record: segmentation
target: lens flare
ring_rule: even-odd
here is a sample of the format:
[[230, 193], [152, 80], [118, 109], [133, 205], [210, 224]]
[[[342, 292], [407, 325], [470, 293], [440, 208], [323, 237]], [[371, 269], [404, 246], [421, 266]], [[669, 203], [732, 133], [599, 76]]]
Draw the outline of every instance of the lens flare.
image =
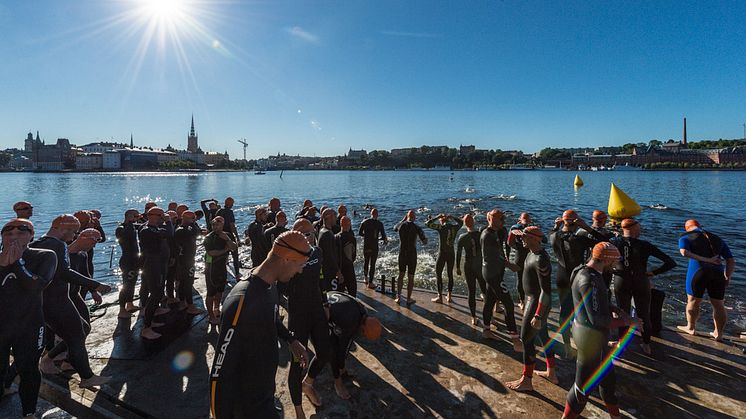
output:
[[191, 367], [194, 362], [194, 354], [190, 351], [186, 351], [179, 352], [174, 358], [172, 362], [172, 367], [175, 371], [180, 372], [185, 371]]

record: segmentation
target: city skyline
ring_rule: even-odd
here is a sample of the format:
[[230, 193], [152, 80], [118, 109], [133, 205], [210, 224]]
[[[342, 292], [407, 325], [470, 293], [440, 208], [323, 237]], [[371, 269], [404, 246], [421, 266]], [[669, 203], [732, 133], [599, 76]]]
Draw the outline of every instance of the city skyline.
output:
[[137, 145], [186, 149], [190, 115], [194, 114], [204, 151], [228, 151], [232, 158], [241, 158], [244, 152], [238, 140], [247, 138], [249, 159], [280, 153], [311, 155], [341, 155], [350, 148], [371, 150], [429, 145], [475, 144], [477, 148], [534, 151], [547, 147], [588, 147], [681, 138], [681, 118], [689, 118], [689, 140], [741, 137], [746, 117], [744, 28], [740, 21], [746, 6], [739, 2], [704, 5], [669, 2], [619, 4], [484, 2], [464, 7], [458, 3], [400, 2], [315, 3], [182, 0], [84, 0], [73, 2], [7, 2], [0, 5], [0, 51], [6, 64], [0, 70], [0, 124], [4, 125], [0, 146], [21, 148], [26, 133], [39, 131], [48, 142], [64, 137], [79, 145], [97, 141], [128, 141], [132, 132]]

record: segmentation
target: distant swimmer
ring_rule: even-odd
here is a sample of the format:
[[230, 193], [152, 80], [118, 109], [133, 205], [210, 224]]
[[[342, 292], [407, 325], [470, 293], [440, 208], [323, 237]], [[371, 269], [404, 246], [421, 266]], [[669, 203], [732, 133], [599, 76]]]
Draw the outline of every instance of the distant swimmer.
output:
[[210, 374], [210, 390], [211, 412], [213, 418], [236, 418], [240, 417], [279, 418], [279, 413], [275, 408], [274, 396], [276, 385], [276, 374], [279, 362], [279, 351], [278, 338], [288, 342], [292, 356], [300, 361], [301, 368], [305, 368], [308, 362], [308, 355], [303, 345], [291, 335], [281, 322], [278, 313], [278, 295], [275, 284], [279, 281], [286, 282], [302, 271], [311, 254], [311, 247], [302, 233], [292, 231], [283, 233], [275, 241], [265, 260], [250, 271], [245, 280], [239, 281], [226, 298], [225, 307], [220, 326], [220, 335], [215, 347], [215, 353]]
[[164, 326], [164, 323], [154, 322], [155, 316], [167, 313], [170, 309], [158, 307], [164, 295], [164, 285], [168, 259], [170, 252], [168, 242], [173, 236], [173, 225], [170, 219], [160, 207], [151, 207], [147, 214], [148, 223], [139, 232], [139, 238], [140, 252], [142, 256], [142, 281], [145, 285], [149, 293], [147, 301], [143, 303], [144, 327], [141, 333], [142, 337], [148, 339], [158, 339], [162, 334], [155, 332], [154, 328]]
[[342, 284], [338, 285], [337, 291], [345, 291], [353, 297], [357, 296], [357, 283], [354, 264], [357, 254], [357, 242], [354, 234], [351, 228], [351, 221], [349, 217], [343, 216], [340, 220], [341, 231], [336, 234], [339, 258], [339, 264], [341, 273], [344, 280]]
[[[141, 308], [134, 305], [134, 292], [139, 275], [140, 265], [140, 251], [138, 241], [138, 232], [141, 225], [136, 223], [140, 216], [139, 212], [135, 209], [127, 209], [124, 214], [124, 219], [115, 230], [115, 235], [121, 250], [121, 255], [119, 261], [119, 265], [122, 276], [122, 283], [119, 294], [119, 302], [120, 310], [118, 316], [120, 318], [130, 318], [133, 312]], [[142, 305], [148, 299], [146, 298], [140, 300]], [[141, 291], [145, 290], [142, 285]]]
[[[577, 357], [575, 382], [568, 393], [563, 418], [577, 418], [582, 412], [593, 390], [598, 385], [601, 397], [611, 417], [621, 418], [615, 388], [616, 383], [613, 362], [603, 363], [610, 350], [608, 345], [609, 329], [636, 324], [636, 319], [632, 319], [624, 312], [608, 303], [606, 286], [601, 272], [610, 271], [620, 258], [619, 250], [613, 245], [607, 242], [600, 242], [593, 247], [592, 256], [588, 263], [573, 269], [571, 282], [573, 304], [578, 307], [573, 323], [573, 334], [578, 350]], [[599, 374], [602, 368], [609, 368], [604, 374]], [[612, 317], [613, 312], [618, 317]]]
[[467, 232], [460, 235], [457, 241], [457, 250], [455, 260], [456, 270], [458, 275], [462, 275], [461, 266], [461, 256], [463, 252], [465, 258], [463, 271], [467, 285], [468, 291], [468, 302], [472, 320], [472, 325], [477, 325], [476, 306], [476, 287], [478, 282], [479, 286], [484, 294], [486, 291], [486, 286], [482, 274], [481, 268], [482, 262], [482, 255], [480, 241], [480, 232], [474, 228], [474, 217], [470, 214], [466, 214], [463, 218], [463, 222], [466, 227]]
[[409, 210], [406, 215], [393, 229], [399, 233], [400, 241], [400, 246], [398, 258], [398, 266], [399, 270], [395, 302], [400, 304], [403, 285], [403, 279], [406, 273], [408, 279], [407, 288], [407, 306], [416, 302], [411, 297], [414, 285], [414, 279], [417, 263], [417, 250], [416, 243], [418, 238], [423, 244], [427, 244], [427, 239], [421, 227], [415, 224], [416, 214], [413, 210]]
[[176, 230], [174, 234], [174, 239], [176, 251], [177, 266], [177, 272], [176, 276], [178, 285], [176, 294], [179, 301], [179, 309], [186, 309], [187, 314], [196, 315], [204, 312], [193, 304], [193, 286], [195, 278], [195, 260], [197, 249], [197, 239], [203, 232], [196, 222], [196, 216], [194, 212], [187, 210], [182, 213], [181, 225]]
[[[686, 289], [688, 297], [686, 313], [687, 319], [687, 326], [678, 326], [679, 330], [693, 335], [700, 312], [700, 306], [706, 290], [713, 308], [713, 316], [715, 328], [711, 335], [715, 340], [719, 341], [723, 339], [723, 330], [727, 320], [727, 314], [724, 304], [725, 289], [729, 286], [735, 267], [735, 259], [726, 243], [718, 236], [711, 232], [704, 229], [697, 220], [688, 220], [685, 224], [686, 233], [679, 239], [679, 247], [681, 255], [689, 259], [686, 282]], [[721, 263], [725, 259], [725, 266]]]
[[15, 213], [17, 218], [22, 219], [30, 219], [33, 215], [33, 207], [30, 202], [24, 201], [19, 201], [14, 204], [12, 208]]
[[447, 267], [448, 283], [448, 287], [446, 297], [446, 301], [450, 304], [453, 285], [453, 271], [455, 259], [455, 253], [454, 244], [459, 231], [463, 224], [463, 222], [457, 218], [446, 214], [439, 214], [437, 217], [430, 219], [426, 222], [426, 227], [437, 231], [439, 236], [439, 242], [438, 255], [436, 259], [436, 275], [438, 295], [432, 299], [433, 302], [442, 303], [443, 285], [443, 269]]
[[501, 302], [505, 310], [505, 322], [516, 352], [522, 351], [522, 345], [517, 330], [514, 312], [514, 305], [507, 287], [503, 281], [506, 267], [514, 271], [518, 270], [517, 266], [508, 260], [507, 245], [507, 231], [505, 227], [505, 214], [496, 208], [487, 213], [487, 226], [482, 232], [480, 238], [483, 259], [482, 268], [482, 273], [487, 286], [483, 310], [483, 337], [497, 340], [497, 336], [491, 329], [492, 313], [497, 301]]
[[370, 218], [365, 219], [360, 225], [358, 235], [363, 237], [363, 249], [364, 263], [363, 268], [364, 280], [368, 288], [375, 289], [374, 280], [375, 276], [376, 264], [379, 252], [379, 241], [383, 241], [385, 246], [388, 242], [383, 224], [378, 218], [380, 212], [375, 208], [370, 209]]
[[[360, 301], [348, 294], [336, 291], [331, 291], [326, 293], [328, 316], [328, 332], [332, 350], [330, 362], [334, 379], [334, 385], [337, 395], [344, 400], [350, 399], [350, 395], [342, 379], [345, 376], [350, 376], [345, 366], [345, 362], [353, 342], [359, 333], [369, 341], [376, 341], [380, 336], [382, 328], [379, 320], [369, 315], [366, 309]], [[309, 369], [308, 376], [304, 382], [304, 386], [308, 384], [312, 385], [320, 369]]]
[[543, 248], [544, 234], [538, 226], [529, 226], [521, 230], [515, 230], [514, 234], [516, 234], [522, 238], [521, 242], [529, 251], [525, 258], [525, 263], [522, 272], [523, 289], [526, 293], [526, 300], [521, 330], [521, 341], [523, 345], [523, 371], [520, 379], [506, 384], [507, 387], [517, 391], [533, 391], [532, 378], [536, 361], [536, 353], [535, 344], [537, 336], [540, 344], [547, 346], [545, 353], [546, 371], [536, 373], [555, 384], [559, 382], [555, 370], [555, 357], [550, 345], [546, 345], [550, 340], [547, 328], [547, 322], [552, 303], [551, 292], [551, 263], [549, 255]]
[[[652, 284], [651, 279], [676, 267], [676, 262], [654, 245], [644, 240], [639, 239], [641, 231], [640, 223], [633, 219], [624, 219], [621, 224], [623, 236], [613, 238], [608, 240], [618, 248], [621, 254], [621, 260], [614, 268], [613, 286], [618, 307], [627, 313], [631, 313], [631, 302], [633, 298], [636, 310], [636, 316], [642, 320], [643, 353], [651, 354], [651, 344], [652, 326], [650, 314]], [[647, 267], [648, 259], [652, 256], [664, 263], [656, 269], [649, 271]], [[619, 329], [619, 336], [623, 336], [627, 331], [627, 327]]]
[[237, 244], [231, 240], [231, 239], [223, 229], [223, 217], [217, 216], [212, 219], [212, 231], [205, 238], [203, 243], [205, 252], [205, 277], [207, 289], [207, 295], [205, 299], [205, 305], [208, 312], [209, 322], [215, 325], [219, 324], [220, 314], [221, 316], [220, 307], [223, 293], [227, 283], [227, 270], [226, 263], [228, 254], [237, 249]]
[[[6, 379], [9, 368], [9, 356], [13, 352], [15, 369], [20, 377], [18, 390], [23, 418], [34, 418], [40, 389], [41, 377], [38, 364], [43, 349], [44, 317], [42, 302], [44, 289], [53, 280], [56, 270], [56, 253], [46, 249], [34, 249], [27, 247], [34, 235], [34, 225], [27, 219], [13, 218], [2, 227], [2, 249], [0, 253], [0, 335], [0, 377]], [[0, 396], [5, 396], [9, 390], [3, 387]]]

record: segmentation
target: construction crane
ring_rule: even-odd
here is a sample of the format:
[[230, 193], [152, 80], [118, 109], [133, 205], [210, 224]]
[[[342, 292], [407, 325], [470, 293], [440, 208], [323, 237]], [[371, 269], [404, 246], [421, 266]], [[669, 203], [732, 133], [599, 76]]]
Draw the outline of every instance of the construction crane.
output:
[[242, 140], [238, 140], [239, 143], [243, 145], [243, 160], [246, 161], [246, 151], [248, 144], [248, 143], [245, 138], [240, 139]]

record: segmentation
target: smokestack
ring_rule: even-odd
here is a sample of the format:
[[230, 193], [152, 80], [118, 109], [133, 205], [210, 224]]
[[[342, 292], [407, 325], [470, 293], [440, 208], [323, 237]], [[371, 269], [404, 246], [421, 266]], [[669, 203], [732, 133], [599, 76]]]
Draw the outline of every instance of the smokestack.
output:
[[686, 117], [684, 117], [684, 121], [683, 136], [683, 140], [682, 144], [685, 146], [687, 146], [687, 132]]

